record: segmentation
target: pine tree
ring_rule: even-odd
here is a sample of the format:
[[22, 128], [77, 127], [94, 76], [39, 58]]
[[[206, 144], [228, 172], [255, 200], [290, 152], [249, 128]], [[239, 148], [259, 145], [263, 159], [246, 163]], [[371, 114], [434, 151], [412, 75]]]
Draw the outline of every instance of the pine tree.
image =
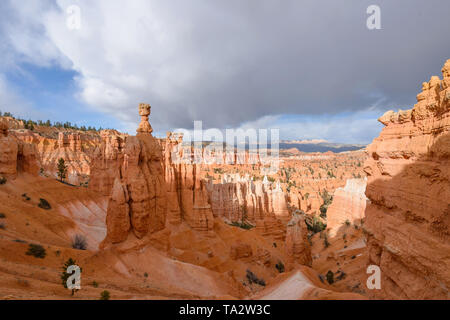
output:
[[58, 161], [58, 178], [59, 176], [61, 183], [66, 177], [67, 171], [67, 167], [63, 158], [60, 158]]
[[25, 126], [25, 128], [26, 128], [32, 131], [34, 130], [34, 124], [32, 120], [28, 120]]

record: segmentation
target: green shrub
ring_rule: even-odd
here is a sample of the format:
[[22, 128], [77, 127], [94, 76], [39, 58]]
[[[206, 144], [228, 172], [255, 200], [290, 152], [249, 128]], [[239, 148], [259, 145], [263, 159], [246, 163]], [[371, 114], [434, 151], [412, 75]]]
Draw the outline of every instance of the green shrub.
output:
[[229, 225], [237, 227], [247, 230], [253, 229], [251, 228], [255, 227], [247, 223], [243, 223], [234, 221]]
[[280, 261], [275, 265], [276, 269], [280, 272], [278, 273], [283, 273], [285, 271], [285, 267], [283, 263]]
[[320, 210], [321, 214], [320, 212], [320, 217], [325, 218], [323, 219], [327, 218], [327, 213], [326, 215], [328, 207], [324, 205], [321, 205]]
[[326, 224], [325, 224], [316, 216], [311, 217], [306, 217], [305, 222], [307, 226], [308, 230], [312, 231], [313, 233], [317, 233], [322, 231], [326, 229]]
[[39, 201], [38, 207], [43, 208], [41, 209], [49, 210], [51, 209], [51, 205], [50, 204], [47, 200], [40, 198], [40, 203]]
[[344, 279], [346, 277], [346, 273], [342, 271], [340, 271], [340, 274], [336, 277], [336, 281]]
[[22, 193], [22, 197], [26, 199], [25, 200], [29, 201], [30, 200], [32, 199], [29, 197], [28, 196], [25, 192], [23, 195]]
[[320, 207], [320, 216], [325, 219], [327, 217], [326, 213], [328, 208], [331, 204], [333, 199], [333, 196], [329, 194], [327, 190], [325, 190], [321, 193], [319, 193], [323, 200], [323, 204]]
[[41, 259], [45, 258], [46, 254], [46, 252], [45, 248], [40, 245], [36, 244], [29, 244], [29, 247], [27, 253], [26, 251], [26, 255], [31, 255], [37, 258], [41, 258]]
[[251, 270], [247, 269], [246, 272], [246, 277], [250, 284], [254, 283], [259, 285], [264, 286], [266, 285], [264, 280], [263, 279], [259, 279]]
[[346, 227], [347, 226], [350, 226], [351, 224], [349, 220], [347, 219], [345, 222]]
[[219, 174], [223, 174], [224, 173], [223, 169], [219, 168], [214, 168], [214, 173]]
[[101, 292], [100, 300], [109, 300], [110, 298], [110, 292], [106, 290], [105, 290]]
[[6, 215], [4, 213], [0, 213], [0, 219], [6, 218]]
[[95, 281], [94, 282], [93, 280], [92, 285], [94, 288], [98, 288], [99, 284]]
[[334, 282], [334, 273], [330, 270], [329, 270], [326, 275], [326, 278], [329, 284], [333, 284]]

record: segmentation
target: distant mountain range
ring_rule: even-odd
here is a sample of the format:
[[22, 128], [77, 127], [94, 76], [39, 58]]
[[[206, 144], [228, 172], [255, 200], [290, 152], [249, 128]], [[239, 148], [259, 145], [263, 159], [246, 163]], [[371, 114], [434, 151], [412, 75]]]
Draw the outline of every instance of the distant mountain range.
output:
[[[359, 150], [364, 148], [367, 146], [363, 144], [355, 144], [335, 143], [329, 142], [325, 140], [282, 140], [279, 144], [280, 151], [289, 152], [288, 149], [296, 149], [300, 152], [313, 153], [317, 152], [324, 153], [330, 151], [336, 153]], [[203, 141], [201, 143], [203, 147], [213, 144], [217, 145], [217, 147], [221, 147], [226, 148], [226, 142], [219, 142]], [[249, 149], [249, 144], [238, 145], [238, 149], [243, 149], [241, 148]], [[194, 146], [192, 142], [186, 141], [182, 143], [185, 146], [191, 145]], [[270, 143], [266, 147], [270, 148]]]
[[330, 151], [336, 153], [348, 151], [353, 151], [362, 149], [367, 146], [363, 144], [354, 144], [334, 143], [323, 140], [303, 140], [305, 141], [294, 140], [292, 141], [282, 140], [279, 145], [280, 150], [296, 148], [298, 150], [302, 152], [320, 152], [322, 153]]

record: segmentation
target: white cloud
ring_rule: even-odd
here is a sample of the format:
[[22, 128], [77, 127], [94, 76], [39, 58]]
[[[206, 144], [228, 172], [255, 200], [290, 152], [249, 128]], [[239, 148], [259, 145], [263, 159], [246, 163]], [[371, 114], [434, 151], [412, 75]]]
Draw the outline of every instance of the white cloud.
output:
[[318, 139], [323, 139], [331, 142], [350, 143], [370, 143], [374, 137], [377, 137], [383, 126], [376, 120], [384, 113], [378, 109], [369, 108], [369, 109], [352, 113], [347, 113], [332, 115], [306, 116], [286, 116], [280, 115], [263, 117], [254, 121], [248, 122], [240, 127], [244, 129], [253, 128], [257, 129], [262, 128], [280, 128], [280, 138], [284, 140], [290, 140], [301, 139], [305, 140]]

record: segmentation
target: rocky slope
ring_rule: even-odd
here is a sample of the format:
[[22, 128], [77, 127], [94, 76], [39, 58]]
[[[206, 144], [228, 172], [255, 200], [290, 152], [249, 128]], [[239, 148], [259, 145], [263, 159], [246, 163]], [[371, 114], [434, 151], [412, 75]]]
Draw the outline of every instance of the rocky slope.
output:
[[434, 76], [422, 85], [422, 92], [417, 95], [417, 103], [412, 110], [394, 112], [390, 110], [378, 120], [385, 125], [380, 135], [367, 149], [369, 157], [364, 168], [368, 176], [368, 183], [366, 193], [371, 202], [367, 207], [365, 229], [368, 242], [369, 264], [380, 265], [382, 275], [381, 290], [371, 290], [371, 294], [376, 297], [403, 299], [449, 299], [450, 279], [450, 97], [450, 60], [447, 60], [442, 70], [443, 79]]

